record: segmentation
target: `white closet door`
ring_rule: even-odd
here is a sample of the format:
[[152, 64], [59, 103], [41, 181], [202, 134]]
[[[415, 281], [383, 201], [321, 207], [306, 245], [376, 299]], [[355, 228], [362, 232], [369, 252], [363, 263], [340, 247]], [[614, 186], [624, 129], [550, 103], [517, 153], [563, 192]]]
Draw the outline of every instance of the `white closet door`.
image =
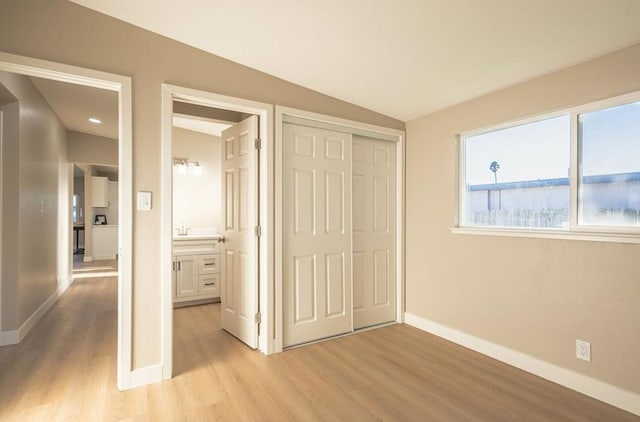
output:
[[252, 116], [222, 132], [222, 167], [223, 233], [226, 242], [221, 245], [221, 327], [252, 348], [257, 348], [258, 336], [257, 325], [255, 316], [258, 308], [257, 241], [255, 230], [257, 223], [257, 151], [254, 144], [258, 131], [258, 116]]
[[352, 232], [351, 219], [351, 135], [343, 133], [290, 124], [283, 124], [283, 240], [284, 347], [290, 346], [353, 331], [351, 290], [352, 286], [351, 249]]
[[367, 138], [354, 135], [352, 148], [353, 170], [353, 315], [355, 329], [366, 327], [395, 320], [396, 286], [395, 249], [396, 199], [395, 186], [396, 160], [394, 143]]

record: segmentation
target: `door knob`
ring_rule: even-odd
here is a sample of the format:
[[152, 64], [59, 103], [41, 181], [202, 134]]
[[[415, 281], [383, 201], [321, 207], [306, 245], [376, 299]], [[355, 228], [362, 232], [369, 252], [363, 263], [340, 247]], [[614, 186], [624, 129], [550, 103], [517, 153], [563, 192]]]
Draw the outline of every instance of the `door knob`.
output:
[[218, 239], [218, 243], [225, 243], [226, 239], [224, 236], [219, 236]]

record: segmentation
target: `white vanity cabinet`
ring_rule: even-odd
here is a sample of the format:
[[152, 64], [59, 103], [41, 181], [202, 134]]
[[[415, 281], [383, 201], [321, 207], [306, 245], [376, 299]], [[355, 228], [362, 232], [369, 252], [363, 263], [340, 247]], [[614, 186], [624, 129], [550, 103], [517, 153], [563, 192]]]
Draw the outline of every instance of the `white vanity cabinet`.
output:
[[173, 242], [173, 296], [174, 304], [185, 304], [187, 302], [219, 298], [219, 272], [220, 256], [218, 238], [205, 238], [192, 236], [176, 237]]

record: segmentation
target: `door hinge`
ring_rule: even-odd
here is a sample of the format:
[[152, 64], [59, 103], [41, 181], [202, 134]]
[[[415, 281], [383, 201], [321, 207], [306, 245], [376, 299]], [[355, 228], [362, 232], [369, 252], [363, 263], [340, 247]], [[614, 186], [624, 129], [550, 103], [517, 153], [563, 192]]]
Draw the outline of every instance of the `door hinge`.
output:
[[260, 237], [261, 235], [261, 227], [260, 225], [256, 225], [255, 228], [255, 236]]
[[256, 324], [260, 324], [261, 322], [261, 313], [259, 312], [255, 314], [255, 322]]
[[255, 149], [260, 150], [261, 148], [261, 140], [260, 138], [256, 138], [255, 141], [254, 146], [255, 144]]

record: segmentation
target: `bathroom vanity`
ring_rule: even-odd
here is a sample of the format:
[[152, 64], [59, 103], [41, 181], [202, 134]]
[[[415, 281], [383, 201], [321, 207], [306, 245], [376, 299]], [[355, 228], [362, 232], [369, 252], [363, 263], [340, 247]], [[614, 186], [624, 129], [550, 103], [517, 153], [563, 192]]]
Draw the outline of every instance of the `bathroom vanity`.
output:
[[220, 251], [219, 242], [220, 236], [212, 235], [182, 235], [173, 237], [173, 297], [174, 307], [201, 303], [212, 302], [219, 300], [220, 294]]

